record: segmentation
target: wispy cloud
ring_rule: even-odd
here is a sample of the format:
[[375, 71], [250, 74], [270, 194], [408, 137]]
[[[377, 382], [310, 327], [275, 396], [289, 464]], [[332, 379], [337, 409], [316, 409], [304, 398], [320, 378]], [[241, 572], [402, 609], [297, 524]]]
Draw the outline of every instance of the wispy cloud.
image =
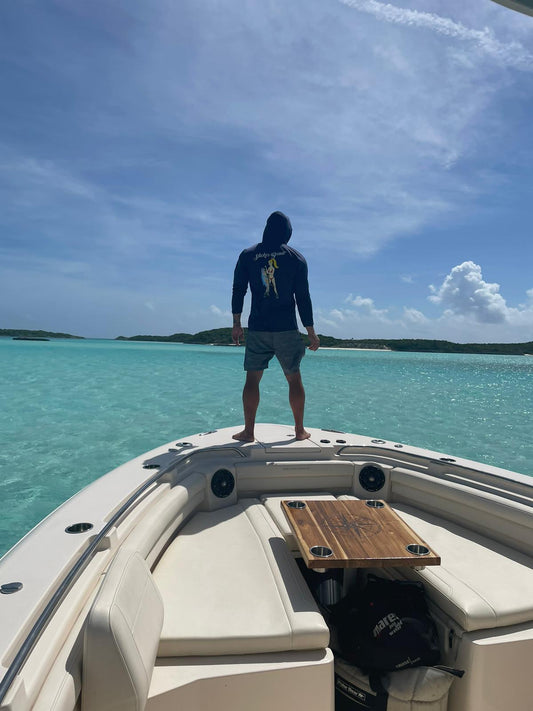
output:
[[[449, 172], [483, 142], [486, 110], [499, 86], [498, 76], [487, 82], [475, 65], [458, 68], [447, 44], [412, 43], [401, 28], [431, 29], [449, 42], [464, 41], [505, 57], [519, 55], [526, 64], [527, 51], [499, 41], [487, 30], [476, 30], [436, 14], [404, 9], [371, 0], [344, 0], [358, 12], [351, 19], [336, 17], [323, 2], [309, 2], [304, 17], [296, 7], [239, 3], [220, 12], [213, 4], [186, 3], [186, 8], [156, 2], [149, 14], [136, 7], [126, 23], [123, 14], [109, 18], [116, 34], [123, 27], [120, 45], [102, 43], [98, 57], [107, 93], [118, 95], [121, 108], [117, 114], [98, 94], [96, 76], [85, 86], [89, 101], [76, 107], [80, 136], [77, 158], [43, 159], [27, 154], [13, 158], [20, 185], [12, 205], [21, 200], [57, 213], [67, 199], [87, 200], [85, 205], [70, 206], [69, 220], [82, 230], [89, 222], [93, 236], [105, 235], [108, 248], [123, 254], [144, 244], [167, 246], [193, 232], [187, 246], [196, 249], [201, 241], [215, 243], [220, 229], [236, 235], [260, 231], [252, 220], [279, 203], [298, 218], [310, 244], [318, 249], [326, 234], [335, 234], [337, 249], [365, 257], [375, 254], [390, 242], [415, 233], [465, 207], [483, 186], [476, 174], [453, 175]], [[73, 81], [72, 73], [65, 70], [60, 44], [49, 55], [46, 37], [40, 36], [37, 45], [47, 57], [47, 80]], [[383, 39], [375, 18], [390, 24], [392, 33]], [[90, 78], [90, 64], [81, 55], [80, 66]], [[94, 129], [85, 130], [87, 111]], [[494, 135], [495, 117], [491, 117], [490, 130]], [[331, 44], [332, 25], [337, 41]]]
[[[106, 308], [97, 308], [103, 335], [113, 335], [128, 300], [136, 305], [130, 323], [141, 313], [176, 331], [222, 324], [227, 317], [228, 287], [238, 251], [259, 239], [267, 214], [277, 208], [289, 213], [295, 228], [293, 243], [305, 253], [327, 308], [321, 316], [334, 324], [375, 324], [382, 329], [425, 327], [419, 314], [448, 305], [428, 304], [420, 289], [421, 274], [440, 273], [417, 263], [418, 254], [429, 255], [428, 243], [452, 232], [457, 224], [507, 196], [504, 188], [517, 162], [530, 171], [531, 139], [518, 129], [530, 113], [531, 34], [494, 9], [432, 0], [432, 13], [371, 0], [309, 0], [229, 3], [155, 0], [151, 3], [60, 3], [61, 13], [42, 3], [29, 18], [17, 4], [10, 6], [12, 31], [3, 49], [7, 79], [0, 125], [0, 226], [2, 286], [10, 289], [1, 303], [15, 303], [20, 282], [53, 293], [54, 330], [67, 330], [60, 318], [70, 319], [69, 304], [102, 305], [102, 293], [121, 303], [113, 322], [104, 328]], [[408, 290], [411, 299], [407, 312], [398, 312], [393, 288]], [[353, 281], [363, 262], [373, 268], [374, 283]], [[501, 327], [520, 315], [509, 310]], [[402, 0], [406, 4], [423, 8], [423, 0]], [[455, 320], [474, 318], [456, 311]], [[357, 285], [358, 295], [342, 300]]]
[[88, 182], [75, 176], [68, 170], [61, 168], [51, 160], [40, 160], [33, 157], [23, 157], [13, 160], [3, 160], [0, 164], [0, 174], [14, 186], [33, 192], [37, 199], [54, 193], [92, 200], [96, 197], [95, 187]]
[[[306, 237], [314, 246], [322, 243], [326, 233], [335, 233], [337, 249], [363, 256], [375, 254], [391, 241], [412, 234], [466, 206], [483, 186], [477, 175], [471, 173], [460, 180], [449, 172], [476, 149], [488, 128], [486, 111], [499, 87], [498, 76], [486, 83], [477, 66], [457, 66], [457, 57], [447, 51], [469, 36], [471, 46], [484, 42], [495, 51], [500, 45], [487, 34], [432, 14], [413, 11], [409, 14], [382, 3], [355, 3], [368, 17], [362, 21], [359, 12], [339, 23], [329, 4], [310, 2], [304, 16], [297, 7], [228, 5], [223, 15], [199, 4], [187, 17], [194, 22], [193, 31], [209, 41], [196, 42], [193, 56], [185, 58], [179, 45], [163, 42], [151, 47], [140, 77], [149, 76], [152, 105], [166, 108], [158, 113], [159, 126], [170, 136], [208, 137], [221, 156], [238, 163], [247, 150], [254, 159], [242, 167], [248, 178], [240, 193], [254, 211], [264, 211], [274, 196], [283, 196], [286, 210], [302, 218]], [[417, 27], [437, 27], [444, 42], [414, 44], [404, 32], [409, 23]], [[156, 15], [150, 22], [156, 25], [164, 18], [167, 28], [179, 25], [181, 12], [168, 5], [165, 18]], [[375, 18], [388, 19], [392, 32], [384, 38]], [[172, 82], [167, 67], [180, 66], [180, 82]], [[493, 136], [495, 123], [493, 115], [489, 131]], [[273, 22], [279, 31], [269, 31]], [[231, 184], [232, 174], [222, 184]]]
[[423, 12], [380, 2], [376, 0], [338, 0], [343, 4], [355, 9], [372, 15], [378, 19], [389, 23], [428, 30], [447, 37], [470, 43], [483, 53], [503, 65], [526, 71], [533, 71], [533, 55], [520, 43], [515, 41], [507, 43], [498, 40], [493, 30], [487, 27], [480, 30], [470, 28], [461, 23], [434, 13]]
[[210, 309], [211, 313], [220, 318], [224, 320], [227, 324], [231, 324], [232, 315], [229, 309], [224, 310], [219, 308], [218, 306], [211, 304]]

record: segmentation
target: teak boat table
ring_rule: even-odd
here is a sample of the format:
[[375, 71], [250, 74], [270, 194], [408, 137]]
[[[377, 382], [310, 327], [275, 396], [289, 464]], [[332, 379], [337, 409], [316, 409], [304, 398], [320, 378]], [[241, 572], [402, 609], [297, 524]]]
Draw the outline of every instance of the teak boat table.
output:
[[310, 569], [375, 567], [398, 566], [420, 567], [440, 564], [440, 558], [396, 513], [386, 502], [379, 500], [308, 500], [281, 501], [282, 508], [295, 535], [304, 560]]

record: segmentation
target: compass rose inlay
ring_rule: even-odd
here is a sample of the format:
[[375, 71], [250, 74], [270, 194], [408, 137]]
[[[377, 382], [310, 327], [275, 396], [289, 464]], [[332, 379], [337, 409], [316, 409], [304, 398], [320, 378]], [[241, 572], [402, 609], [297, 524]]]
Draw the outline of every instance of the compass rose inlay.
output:
[[366, 535], [364, 536], [374, 535], [381, 532], [382, 528], [380, 523], [367, 516], [360, 515], [356, 520], [349, 518], [343, 514], [339, 517], [339, 521], [334, 523], [330, 523], [330, 528], [340, 530], [351, 531], [359, 535]]

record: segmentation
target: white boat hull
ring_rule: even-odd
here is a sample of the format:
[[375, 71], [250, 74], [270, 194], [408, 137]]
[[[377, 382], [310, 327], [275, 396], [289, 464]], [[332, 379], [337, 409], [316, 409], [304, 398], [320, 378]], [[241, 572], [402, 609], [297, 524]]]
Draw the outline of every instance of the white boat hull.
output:
[[[234, 429], [198, 434], [156, 449], [116, 469], [84, 489], [45, 519], [0, 560], [0, 585], [23, 584], [15, 593], [6, 587], [0, 598], [0, 709], [75, 709], [112, 708], [122, 669], [113, 669], [113, 651], [109, 651], [109, 678], [94, 686], [99, 654], [95, 657], [90, 613], [96, 619], [101, 596], [116, 589], [110, 581], [122, 558], [135, 557], [134, 573], [156, 591], [144, 629], [146, 640], [135, 644], [142, 660], [153, 646], [155, 658], [144, 672], [151, 681], [144, 692], [133, 689], [131, 707], [122, 693], [123, 708], [170, 709], [289, 709], [298, 703], [307, 709], [333, 709], [333, 657], [320, 613], [312, 609], [293, 559], [300, 556], [279, 508], [279, 499], [289, 494], [385, 499], [442, 557], [441, 567], [422, 570], [388, 569], [380, 572], [392, 577], [409, 577], [423, 581], [441, 639], [443, 663], [466, 670], [465, 676], [452, 682], [447, 703], [448, 711], [527, 711], [533, 696], [529, 665], [533, 652], [533, 479], [508, 471], [404, 445], [351, 434], [311, 429], [311, 440], [295, 441], [292, 428], [279, 425], [258, 425], [257, 442], [244, 444], [231, 439]], [[160, 631], [155, 625], [158, 594], [161, 598], [162, 620]], [[344, 576], [346, 589], [353, 583], [354, 571]], [[107, 648], [105, 634], [95, 648]], [[96, 688], [104, 694], [97, 702]]]

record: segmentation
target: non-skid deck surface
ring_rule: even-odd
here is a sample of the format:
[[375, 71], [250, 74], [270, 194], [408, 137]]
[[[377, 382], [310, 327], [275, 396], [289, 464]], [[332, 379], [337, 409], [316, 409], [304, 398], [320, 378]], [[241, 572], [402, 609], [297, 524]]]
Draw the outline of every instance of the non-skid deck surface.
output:
[[[283, 501], [281, 505], [289, 523], [294, 532], [302, 555], [309, 568], [343, 568], [401, 566], [415, 567], [441, 564], [440, 557], [384, 502], [378, 502], [378, 507], [372, 507], [362, 500], [336, 500], [332, 501], [302, 500], [306, 506], [299, 508], [294, 507], [294, 502]], [[407, 546], [423, 546], [429, 551], [424, 555], [409, 552]], [[319, 547], [316, 555], [311, 551], [315, 547]], [[324, 551], [319, 548], [329, 548], [332, 552]], [[324, 553], [325, 557], [317, 554]]]

